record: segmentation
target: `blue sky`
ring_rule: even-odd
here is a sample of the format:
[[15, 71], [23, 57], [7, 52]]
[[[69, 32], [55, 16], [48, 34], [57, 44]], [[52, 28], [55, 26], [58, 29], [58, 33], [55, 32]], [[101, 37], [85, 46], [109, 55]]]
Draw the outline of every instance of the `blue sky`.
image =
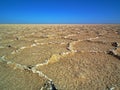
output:
[[108, 24], [119, 23], [120, 25], [120, 0], [0, 0], [0, 23], [2, 24], [6, 23], [7, 24], [14, 24], [12, 23], [19, 24], [80, 24], [100, 24], [104, 23]]

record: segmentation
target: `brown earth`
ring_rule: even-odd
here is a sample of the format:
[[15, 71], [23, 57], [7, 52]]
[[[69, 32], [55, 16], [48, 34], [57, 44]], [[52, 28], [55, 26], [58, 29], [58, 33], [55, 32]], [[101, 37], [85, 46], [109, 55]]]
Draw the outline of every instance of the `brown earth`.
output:
[[[28, 24], [23, 25], [19, 24], [11, 25], [7, 25], [1, 24], [0, 27], [0, 90], [56, 90], [52, 88], [60, 90], [120, 90], [120, 32], [120, 25], [81, 25], [36, 25], [26, 25]], [[116, 43], [119, 45], [112, 45]], [[52, 86], [55, 85], [55, 87]]]

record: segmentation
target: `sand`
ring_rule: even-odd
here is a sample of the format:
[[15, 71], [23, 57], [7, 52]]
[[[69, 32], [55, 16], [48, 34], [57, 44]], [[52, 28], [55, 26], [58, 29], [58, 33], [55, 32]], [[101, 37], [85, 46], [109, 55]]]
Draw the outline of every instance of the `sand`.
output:
[[0, 27], [0, 90], [57, 90], [113, 90], [120, 90], [120, 24], [109, 25], [105, 24], [97, 25], [98, 24], [88, 25], [81, 24], [75, 25], [69, 25], [65, 24], [61, 25], [52, 25], [23, 24], [25, 25], [19, 24], [1, 24]]

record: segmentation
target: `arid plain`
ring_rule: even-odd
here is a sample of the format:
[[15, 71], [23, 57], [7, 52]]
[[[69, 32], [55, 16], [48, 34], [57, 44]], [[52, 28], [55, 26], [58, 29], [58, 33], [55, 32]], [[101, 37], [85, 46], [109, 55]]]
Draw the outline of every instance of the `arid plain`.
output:
[[113, 90], [120, 90], [120, 24], [114, 25], [102, 25], [104, 24], [98, 25], [83, 25], [85, 24], [77, 25], [56, 25], [43, 25], [23, 24], [25, 25], [19, 24], [1, 24], [0, 27], [0, 90], [57, 90]]

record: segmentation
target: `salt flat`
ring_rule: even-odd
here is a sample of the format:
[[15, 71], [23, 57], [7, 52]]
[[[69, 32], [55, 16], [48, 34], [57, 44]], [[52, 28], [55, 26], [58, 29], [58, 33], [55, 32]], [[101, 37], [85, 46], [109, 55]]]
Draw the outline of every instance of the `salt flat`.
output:
[[0, 27], [0, 84], [0, 90], [55, 90], [54, 88], [61, 90], [120, 90], [120, 24], [108, 25], [100, 24], [86, 25], [82, 24], [74, 25], [73, 24], [69, 25], [68, 24], [58, 25], [59, 24], [54, 25], [50, 24], [51, 25], [28, 24], [1, 24]]

